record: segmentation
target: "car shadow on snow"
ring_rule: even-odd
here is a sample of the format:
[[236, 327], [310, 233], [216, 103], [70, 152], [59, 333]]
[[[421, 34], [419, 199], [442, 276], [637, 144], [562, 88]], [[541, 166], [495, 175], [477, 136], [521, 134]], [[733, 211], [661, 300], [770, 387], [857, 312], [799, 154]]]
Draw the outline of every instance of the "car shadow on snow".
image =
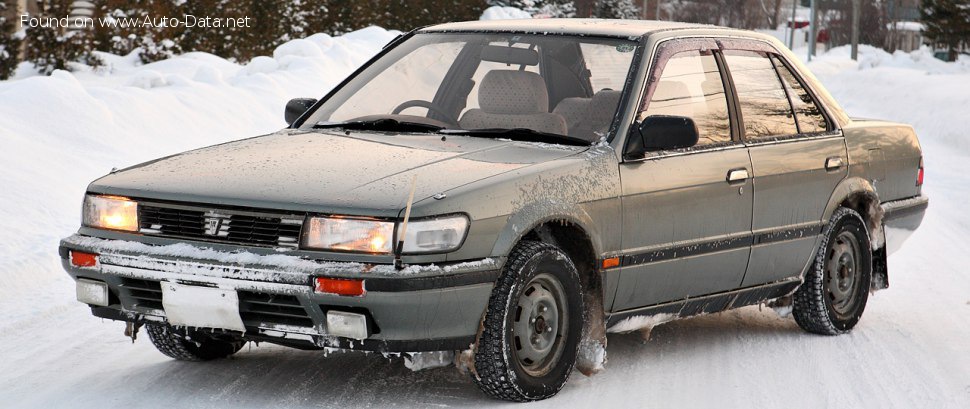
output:
[[[300, 351], [262, 343], [258, 346], [250, 344], [232, 358], [203, 363], [167, 361], [134, 367], [124, 375], [125, 381], [155, 390], [154, 398], [186, 407], [211, 406], [232, 402], [241, 407], [271, 407], [456, 406], [502, 404], [480, 393], [471, 380], [453, 367], [437, 368], [414, 372], [405, 367], [401, 357], [386, 358], [380, 354], [348, 351], [344, 352]], [[797, 338], [805, 335], [790, 318], [780, 318], [770, 311], [760, 311], [754, 307], [663, 324], [654, 329], [652, 339], [644, 343], [639, 333], [609, 335], [609, 360], [603, 373], [586, 380], [577, 371], [562, 392], [563, 395], [582, 394], [590, 383], [612, 382], [611, 367], [616, 368], [615, 375], [623, 378], [626, 367], [647, 367], [656, 364], [657, 359], [678, 360], [701, 356], [705, 359], [734, 359], [717, 355], [736, 353], [737, 347], [732, 344], [776, 344], [785, 349]]]

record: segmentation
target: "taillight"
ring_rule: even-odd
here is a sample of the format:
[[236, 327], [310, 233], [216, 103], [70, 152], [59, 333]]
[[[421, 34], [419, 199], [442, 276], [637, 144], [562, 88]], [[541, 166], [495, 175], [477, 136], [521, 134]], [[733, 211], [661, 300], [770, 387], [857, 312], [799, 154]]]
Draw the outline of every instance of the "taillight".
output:
[[924, 177], [924, 171], [923, 162], [921, 158], [920, 164], [918, 169], [917, 182], [916, 184], [918, 187], [923, 185]]

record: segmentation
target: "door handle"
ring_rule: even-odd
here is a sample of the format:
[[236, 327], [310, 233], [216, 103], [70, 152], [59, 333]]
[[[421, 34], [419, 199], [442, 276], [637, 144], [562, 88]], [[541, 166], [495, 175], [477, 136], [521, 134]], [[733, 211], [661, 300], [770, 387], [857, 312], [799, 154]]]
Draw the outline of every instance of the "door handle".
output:
[[843, 166], [843, 162], [842, 157], [837, 156], [827, 158], [825, 162], [825, 166], [826, 170], [833, 170], [841, 168]]
[[731, 183], [746, 180], [749, 176], [747, 169], [743, 168], [738, 169], [733, 169], [728, 172], [727, 178], [727, 182]]

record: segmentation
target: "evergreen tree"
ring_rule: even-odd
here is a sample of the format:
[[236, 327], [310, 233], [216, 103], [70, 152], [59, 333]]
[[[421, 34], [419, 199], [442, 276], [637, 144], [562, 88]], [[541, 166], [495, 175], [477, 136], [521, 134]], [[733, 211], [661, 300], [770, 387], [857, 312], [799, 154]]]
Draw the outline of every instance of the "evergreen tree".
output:
[[[155, 27], [130, 23], [136, 20], [142, 21], [146, 18], [169, 17], [182, 16], [180, 8], [171, 1], [161, 0], [106, 0], [101, 3], [95, 18], [100, 20], [93, 32], [94, 44], [97, 50], [123, 55], [138, 50], [141, 61], [147, 63], [168, 58], [182, 52], [180, 37], [184, 31], [184, 27]], [[103, 19], [107, 24], [99, 24]]]
[[0, 1], [0, 80], [9, 78], [14, 72], [19, 62], [19, 48], [21, 44], [21, 36], [23, 33], [16, 30], [18, 23], [14, 21], [9, 20], [4, 17], [9, 6], [7, 1]]
[[[69, 30], [65, 27], [52, 27], [48, 24], [36, 27], [25, 27], [25, 40], [27, 44], [25, 51], [26, 60], [32, 62], [37, 70], [43, 74], [49, 74], [57, 69], [68, 69], [70, 63], [79, 61], [88, 62], [89, 55], [88, 51], [92, 49], [92, 44], [87, 30]], [[58, 19], [62, 20], [69, 14], [72, 0], [53, 0], [43, 3], [38, 17], [45, 19]]]
[[576, 8], [573, 0], [511, 0], [507, 1], [489, 1], [488, 5], [508, 6], [518, 8], [534, 16], [554, 18], [568, 18], [575, 17], [576, 13]]
[[963, 47], [970, 46], [970, 1], [964, 0], [922, 0], [920, 11], [922, 22], [925, 26], [924, 35], [939, 44], [945, 45], [949, 52], [949, 61], [956, 60], [958, 50]]
[[638, 19], [642, 16], [639, 8], [633, 0], [597, 0], [594, 5], [593, 16], [600, 18], [625, 19]]

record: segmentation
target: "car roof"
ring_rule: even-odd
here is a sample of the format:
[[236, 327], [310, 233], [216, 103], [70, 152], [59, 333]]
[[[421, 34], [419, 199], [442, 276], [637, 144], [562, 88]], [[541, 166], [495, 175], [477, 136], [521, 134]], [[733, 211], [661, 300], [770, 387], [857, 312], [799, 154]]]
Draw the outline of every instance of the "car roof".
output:
[[720, 29], [743, 33], [743, 30], [736, 30], [712, 25], [650, 20], [589, 19], [569, 18], [550, 18], [548, 19], [519, 19], [475, 21], [448, 23], [421, 28], [420, 32], [520, 32], [527, 33], [589, 35], [598, 36], [625, 37], [641, 37], [653, 33], [663, 31], [697, 29]]

